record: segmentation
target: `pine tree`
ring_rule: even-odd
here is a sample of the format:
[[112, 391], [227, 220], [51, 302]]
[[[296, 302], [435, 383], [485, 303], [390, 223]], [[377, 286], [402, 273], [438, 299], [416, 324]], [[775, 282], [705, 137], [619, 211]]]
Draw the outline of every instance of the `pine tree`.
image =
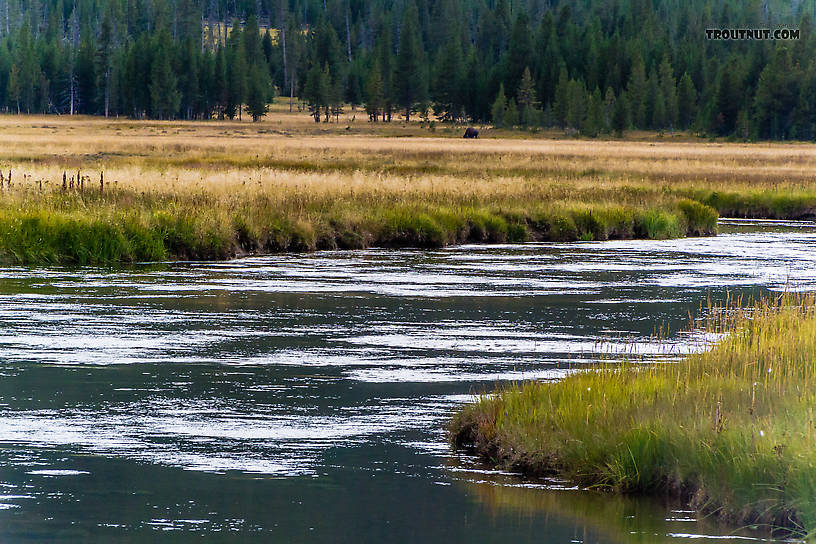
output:
[[177, 71], [180, 76], [179, 85], [183, 114], [186, 119], [193, 119], [198, 110], [200, 97], [199, 93], [200, 89], [199, 76], [199, 57], [196, 45], [191, 39], [187, 39], [182, 45], [180, 53], [181, 57], [181, 65], [185, 69]]
[[365, 92], [365, 100], [366, 110], [370, 121], [377, 122], [379, 117], [379, 113], [382, 111], [384, 99], [383, 92], [383, 83], [381, 75], [381, 71], [378, 63], [375, 64], [370, 71], [368, 79], [366, 83]]
[[672, 67], [666, 54], [663, 59], [659, 67], [659, 86], [664, 102], [665, 114], [663, 120], [663, 127], [668, 128], [673, 128], [677, 123], [678, 116], [677, 107], [677, 86]]
[[691, 78], [687, 72], [685, 72], [679, 83], [677, 97], [677, 113], [678, 123], [681, 129], [686, 130], [691, 126], [696, 114], [696, 109], [697, 93]]
[[155, 50], [154, 60], [150, 72], [150, 82], [151, 114], [157, 119], [172, 119], [178, 110], [181, 97], [177, 87], [177, 79], [170, 61], [170, 56], [169, 52], [171, 43], [169, 34], [165, 31], [158, 36], [154, 44]]
[[582, 132], [587, 111], [587, 92], [583, 81], [571, 80], [569, 84], [567, 118], [567, 125], [572, 128]]
[[15, 105], [17, 114], [21, 114], [21, 107], [20, 103], [21, 97], [21, 81], [20, 70], [17, 64], [12, 64], [7, 86], [8, 91], [7, 91], [10, 102]]
[[614, 113], [616, 106], [616, 99], [614, 91], [611, 86], [607, 88], [603, 101], [603, 109], [602, 132], [609, 133], [613, 128]]
[[216, 115], [218, 119], [223, 120], [226, 114], [228, 103], [227, 74], [225, 48], [219, 47], [216, 52], [213, 73], [212, 88], [213, 100], [215, 104]]
[[594, 91], [587, 96], [587, 111], [586, 118], [584, 125], [583, 133], [591, 137], [597, 137], [600, 133], [602, 129], [603, 119], [603, 105], [600, 91], [597, 86]]
[[307, 101], [310, 113], [314, 118], [316, 123], [320, 123], [321, 114], [325, 109], [328, 121], [328, 112], [331, 88], [331, 80], [328, 65], [327, 63], [322, 70], [317, 64], [313, 66], [308, 73], [303, 91], [304, 97]]
[[258, 122], [268, 113], [269, 107], [270, 89], [269, 76], [264, 63], [259, 62], [254, 65], [249, 75], [246, 98], [246, 107], [247, 111], [251, 116], [254, 122]]
[[624, 92], [616, 99], [614, 112], [612, 122], [612, 126], [617, 136], [620, 137], [623, 135], [624, 131], [628, 129], [629, 125], [629, 103], [627, 94]]
[[245, 57], [246, 66], [254, 66], [259, 63], [266, 60], [266, 56], [264, 55], [262, 41], [257, 16], [254, 13], [247, 18], [244, 28], [241, 32], [241, 38], [243, 42], [243, 46]]
[[112, 72], [113, 68], [112, 58], [113, 58], [113, 24], [110, 9], [108, 9], [105, 14], [97, 41], [97, 46], [95, 60], [97, 80], [96, 85], [97, 93], [96, 102], [102, 106], [102, 111], [105, 117], [109, 117], [110, 112], [111, 92], [111, 87], [114, 75]]
[[520, 114], [520, 125], [527, 126], [536, 123], [536, 109], [538, 105], [535, 90], [535, 85], [529, 67], [526, 67], [522, 75], [517, 93], [517, 102], [519, 106]]
[[567, 116], [569, 108], [570, 86], [566, 68], [562, 67], [559, 75], [558, 82], [555, 88], [554, 104], [553, 107], [556, 122], [562, 128], [566, 126], [567, 122]]
[[392, 35], [388, 21], [383, 23], [375, 51], [376, 65], [381, 70], [381, 77], [383, 84], [383, 103], [382, 107], [383, 121], [390, 122], [394, 106], [396, 101], [394, 79], [395, 70], [394, 63]]
[[[754, 101], [755, 121], [759, 135], [767, 138], [780, 139], [789, 138], [794, 124], [796, 107], [800, 98], [799, 83], [798, 78], [792, 66], [789, 51], [782, 49], [776, 51], [773, 58], [765, 67], [759, 77]], [[735, 95], [733, 77], [722, 74], [719, 83], [724, 86], [724, 81], [731, 81], [731, 85], [725, 85], [730, 92], [720, 90], [718, 85], [717, 102], [718, 110], [722, 112], [728, 94]], [[721, 114], [720, 118], [725, 118], [725, 114]]]
[[668, 124], [666, 102], [662, 90], [658, 85], [654, 100], [654, 105], [652, 115], [652, 128], [662, 130], [668, 127]]
[[[509, 96], [516, 98], [516, 92], [519, 87], [525, 69], [529, 69], [530, 63], [533, 57], [532, 40], [529, 24], [529, 19], [526, 10], [520, 10], [513, 24], [507, 55], [504, 82], [505, 88], [511, 92]], [[517, 99], [520, 107], [522, 103]]]
[[353, 110], [364, 101], [363, 94], [366, 77], [366, 72], [361, 58], [355, 58], [349, 67], [344, 90], [345, 99], [349, 104]]
[[479, 60], [477, 49], [473, 46], [467, 62], [467, 70], [464, 84], [465, 108], [466, 115], [471, 119], [476, 120], [486, 120], [490, 113], [490, 108], [489, 95], [487, 91], [487, 80], [484, 68]]
[[491, 108], [491, 116], [494, 126], [499, 127], [505, 126], [506, 119], [505, 118], [505, 113], [508, 106], [503, 84], [501, 84], [496, 98]]
[[461, 117], [464, 106], [463, 92], [464, 88], [464, 68], [460, 43], [455, 39], [449, 39], [443, 50], [435, 69], [434, 82], [434, 109], [438, 118], [443, 121], [456, 121]]
[[737, 119], [737, 115], [740, 109], [742, 90], [741, 84], [734, 72], [733, 66], [729, 65], [723, 65], [720, 70], [718, 75], [716, 93], [714, 100], [716, 111], [716, 129], [722, 135], [731, 134], [735, 129]]
[[405, 120], [410, 122], [410, 116], [416, 105], [425, 99], [426, 79], [421, 40], [419, 30], [418, 15], [416, 6], [412, 1], [405, 9], [400, 37], [400, 45], [397, 58], [395, 78], [395, 88], [398, 101], [405, 114]]
[[[659, 98], [663, 102], [662, 97], [659, 97], [660, 89], [657, 73], [652, 69], [647, 80], [647, 91], [645, 100], [642, 106], [643, 110], [642, 114], [642, 123], [639, 128], [648, 128], [655, 129], [660, 128], [655, 124], [657, 103]], [[662, 117], [665, 116], [665, 101], [660, 106], [662, 111], [658, 113], [661, 116], [658, 122], [662, 123]]]
[[515, 99], [510, 99], [507, 104], [507, 107], [503, 115], [503, 121], [504, 125], [508, 128], [513, 128], [518, 124], [519, 120], [519, 114], [517, 104]]
[[648, 90], [648, 83], [643, 62], [639, 54], [634, 57], [631, 73], [627, 87], [627, 96], [632, 116], [632, 120], [634, 125], [639, 128], [645, 128], [648, 122], [649, 116], [647, 100]]
[[244, 48], [241, 30], [237, 19], [231, 31], [226, 51], [226, 99], [225, 113], [230, 119], [234, 119], [237, 114], [240, 119], [246, 94], [247, 82], [246, 76], [247, 72], [246, 56]]

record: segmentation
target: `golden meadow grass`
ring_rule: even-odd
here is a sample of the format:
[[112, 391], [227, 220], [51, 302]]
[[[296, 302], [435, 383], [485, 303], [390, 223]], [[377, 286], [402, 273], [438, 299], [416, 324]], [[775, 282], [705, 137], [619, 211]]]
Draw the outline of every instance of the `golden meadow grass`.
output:
[[709, 335], [728, 334], [713, 349], [696, 354], [679, 363], [636, 365], [628, 362], [603, 364], [554, 383], [513, 384], [462, 409], [450, 424], [453, 443], [473, 447], [492, 462], [535, 473], [555, 473], [587, 486], [630, 492], [680, 495], [696, 508], [740, 522], [786, 526], [802, 532], [816, 531], [816, 299], [813, 295], [786, 295], [741, 309], [713, 309], [704, 326]]
[[[316, 125], [303, 113], [288, 114], [280, 103], [263, 122], [143, 122], [89, 118], [0, 116], [0, 170], [13, 175], [0, 203], [0, 253], [4, 259], [20, 262], [92, 263], [177, 258], [225, 258], [246, 253], [380, 245], [433, 247], [464, 241], [564, 240], [646, 237], [661, 238], [714, 233], [716, 215], [693, 202], [714, 207], [725, 214], [764, 217], [804, 217], [816, 211], [816, 188], [810, 174], [816, 166], [816, 152], [807, 146], [690, 143], [686, 137], [631, 141], [607, 141], [501, 138], [507, 134], [486, 129], [478, 141], [463, 141], [460, 128], [442, 128], [433, 133], [416, 123], [371, 126], [348, 111], [339, 124]], [[70, 189], [70, 178], [88, 178], [82, 192]], [[70, 190], [61, 190], [64, 173]], [[106, 189], [98, 190], [102, 172]]]

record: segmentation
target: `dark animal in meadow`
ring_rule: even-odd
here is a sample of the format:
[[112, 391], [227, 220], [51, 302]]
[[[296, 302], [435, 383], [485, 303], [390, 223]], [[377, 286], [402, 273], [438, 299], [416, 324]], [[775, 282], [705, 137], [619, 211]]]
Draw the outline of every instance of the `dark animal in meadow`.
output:
[[470, 139], [474, 139], [478, 138], [479, 134], [478, 130], [472, 127], [468, 127], [465, 131], [463, 138]]

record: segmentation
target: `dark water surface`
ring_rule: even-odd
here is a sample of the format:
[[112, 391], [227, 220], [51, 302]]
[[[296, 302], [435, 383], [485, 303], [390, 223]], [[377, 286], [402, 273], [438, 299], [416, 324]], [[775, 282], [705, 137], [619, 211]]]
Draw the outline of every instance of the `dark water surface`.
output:
[[[524, 480], [481, 468], [469, 458], [449, 452], [443, 428], [454, 408], [502, 380], [560, 377], [571, 367], [625, 354], [669, 360], [700, 347], [701, 337], [687, 333], [690, 315], [708, 298], [723, 300], [726, 292], [757, 294], [770, 289], [816, 289], [816, 227], [812, 224], [729, 222], [720, 237], [688, 240], [458, 247], [430, 252], [377, 250], [263, 257], [224, 263], [180, 263], [124, 270], [0, 268], [0, 542], [173, 541], [352, 542], [681, 542], [691, 539], [760, 539], [763, 534], [723, 527], [658, 501], [624, 499], [570, 488], [566, 482]], [[664, 327], [669, 341], [659, 345], [651, 335]]]

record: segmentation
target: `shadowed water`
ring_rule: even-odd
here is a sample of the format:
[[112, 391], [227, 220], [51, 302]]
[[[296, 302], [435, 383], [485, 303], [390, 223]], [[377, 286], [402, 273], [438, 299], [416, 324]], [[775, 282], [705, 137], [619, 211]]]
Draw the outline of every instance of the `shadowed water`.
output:
[[[2, 268], [0, 281], [0, 541], [152, 541], [160, 534], [179, 542], [217, 535], [216, 540], [302, 542], [491, 542], [517, 539], [550, 542], [674, 542], [694, 538], [762, 538], [762, 533], [720, 527], [672, 505], [614, 497], [573, 489], [565, 482], [525, 480], [479, 467], [472, 459], [449, 451], [443, 429], [454, 408], [502, 380], [556, 379], [595, 360], [630, 355], [671, 360], [702, 347], [707, 339], [688, 331], [689, 317], [710, 299], [775, 290], [816, 288], [816, 226], [808, 223], [727, 222], [720, 237], [702, 239], [456, 247], [432, 252], [377, 250], [275, 256], [220, 263], [178, 263], [121, 270]], [[656, 343], [652, 334], [662, 329], [667, 340]]]

